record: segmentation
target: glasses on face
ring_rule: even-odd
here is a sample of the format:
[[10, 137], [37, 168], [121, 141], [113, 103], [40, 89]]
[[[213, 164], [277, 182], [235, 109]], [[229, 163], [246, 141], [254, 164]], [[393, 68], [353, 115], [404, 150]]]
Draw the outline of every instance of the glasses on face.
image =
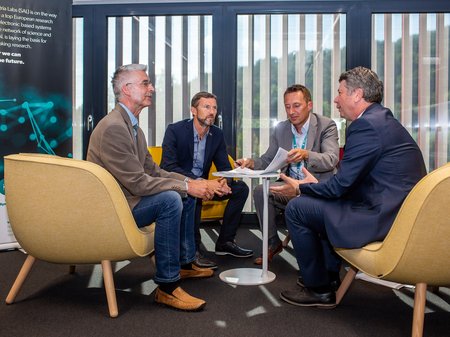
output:
[[143, 80], [142, 82], [138, 83], [134, 83], [130, 82], [125, 84], [128, 85], [132, 85], [132, 84], [140, 86], [144, 88], [148, 88], [149, 86], [153, 86], [153, 84], [148, 80]]
[[212, 110], [217, 111], [217, 106], [205, 105], [200, 106], [198, 107], [209, 111]]

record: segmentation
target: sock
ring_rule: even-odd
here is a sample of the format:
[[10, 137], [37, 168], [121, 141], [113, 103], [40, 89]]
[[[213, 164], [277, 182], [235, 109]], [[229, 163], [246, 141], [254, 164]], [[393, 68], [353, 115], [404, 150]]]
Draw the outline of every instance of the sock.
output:
[[309, 288], [316, 293], [321, 294], [328, 293], [332, 292], [332, 290], [330, 286], [328, 285], [324, 286], [314, 287]]
[[172, 293], [179, 285], [179, 281], [174, 281], [176, 282], [159, 283], [159, 287], [161, 290], [162, 291], [168, 294], [172, 294]]
[[185, 264], [181, 265], [181, 269], [187, 270], [191, 270], [193, 269], [192, 264], [193, 263], [187, 263], [189, 264]]
[[339, 272], [332, 271], [328, 271], [329, 278], [330, 282], [340, 280], [340, 276]]

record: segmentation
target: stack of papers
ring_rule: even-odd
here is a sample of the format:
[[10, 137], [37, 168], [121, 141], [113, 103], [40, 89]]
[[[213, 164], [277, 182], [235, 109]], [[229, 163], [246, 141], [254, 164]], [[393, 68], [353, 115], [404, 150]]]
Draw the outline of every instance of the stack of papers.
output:
[[278, 172], [282, 168], [287, 165], [287, 153], [289, 152], [282, 148], [278, 148], [278, 150], [276, 154], [271, 162], [265, 170], [253, 170], [248, 168], [242, 167], [238, 167], [232, 170], [228, 171], [221, 171], [213, 173], [214, 176], [228, 177], [251, 176], [257, 176], [267, 174], [273, 174]]

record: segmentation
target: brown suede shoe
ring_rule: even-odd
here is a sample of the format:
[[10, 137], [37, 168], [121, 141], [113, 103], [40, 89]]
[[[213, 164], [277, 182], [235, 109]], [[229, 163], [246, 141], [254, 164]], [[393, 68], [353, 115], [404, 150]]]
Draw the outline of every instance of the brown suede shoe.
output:
[[[268, 254], [268, 262], [270, 263], [275, 255], [279, 254], [283, 249], [282, 242], [280, 242], [280, 244], [273, 249], [269, 247]], [[262, 265], [262, 257], [263, 256], [259, 257], [254, 260], [254, 264], [258, 265]]]
[[181, 279], [192, 278], [205, 278], [213, 276], [214, 272], [214, 270], [207, 268], [202, 268], [195, 266], [197, 265], [192, 264], [192, 269], [180, 269], [180, 277]]
[[188, 311], [198, 311], [204, 308], [206, 304], [204, 300], [194, 297], [185, 292], [181, 287], [177, 287], [172, 293], [173, 294], [168, 294], [162, 291], [158, 288], [156, 289], [155, 298], [156, 302], [179, 310]]

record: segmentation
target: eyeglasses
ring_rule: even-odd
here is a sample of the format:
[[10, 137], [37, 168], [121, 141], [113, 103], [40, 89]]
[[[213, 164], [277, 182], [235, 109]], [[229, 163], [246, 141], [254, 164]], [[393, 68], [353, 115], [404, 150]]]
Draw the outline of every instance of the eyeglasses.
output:
[[133, 85], [131, 84], [142, 86], [140, 87], [148, 88], [149, 86], [153, 86], [153, 84], [151, 82], [147, 80], [143, 80], [142, 82], [138, 83], [134, 83], [130, 82], [125, 84], [128, 85]]
[[201, 108], [207, 110], [213, 110], [217, 111], [217, 106], [205, 105], [201, 105], [203, 106], [198, 106]]

